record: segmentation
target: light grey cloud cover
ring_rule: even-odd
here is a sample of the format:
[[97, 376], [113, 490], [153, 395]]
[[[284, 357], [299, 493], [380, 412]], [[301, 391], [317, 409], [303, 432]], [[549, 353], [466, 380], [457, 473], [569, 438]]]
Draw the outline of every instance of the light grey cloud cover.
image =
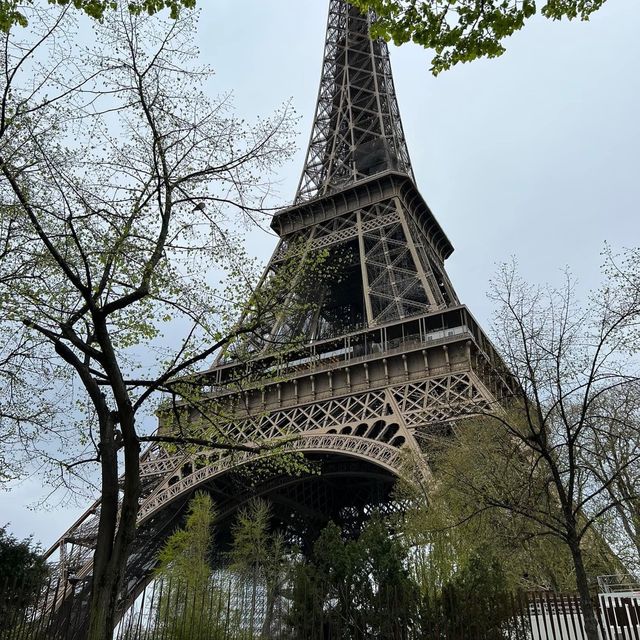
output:
[[[502, 58], [463, 65], [434, 79], [428, 72], [429, 53], [410, 45], [392, 51], [392, 62], [399, 103], [418, 186], [456, 249], [446, 266], [461, 299], [486, 327], [492, 310], [485, 296], [496, 263], [516, 255], [523, 273], [530, 281], [559, 282], [561, 269], [568, 264], [585, 290], [598, 284], [600, 253], [605, 239], [615, 248], [640, 244], [639, 200], [640, 98], [640, 38], [640, 7], [636, 0], [611, 0], [587, 23], [554, 23], [539, 18], [507, 42], [508, 51]], [[281, 172], [280, 196], [283, 202], [293, 198], [302, 166], [317, 93], [327, 9], [327, 0], [218, 0], [202, 3], [199, 39], [203, 59], [217, 70], [211, 91], [233, 90], [238, 111], [249, 119], [269, 112], [290, 97], [301, 116], [298, 155]], [[29, 511], [25, 506], [46, 493], [35, 478], [0, 496], [0, 524], [11, 521], [11, 530], [20, 536], [33, 532], [47, 546], [70, 525], [78, 510]], [[249, 250], [266, 260], [275, 242], [274, 237], [252, 232]]]

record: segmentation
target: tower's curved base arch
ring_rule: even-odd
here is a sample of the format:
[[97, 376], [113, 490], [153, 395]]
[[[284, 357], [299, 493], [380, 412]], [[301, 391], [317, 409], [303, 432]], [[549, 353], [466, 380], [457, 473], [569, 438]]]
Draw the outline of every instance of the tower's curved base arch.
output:
[[[265, 498], [273, 507], [273, 526], [284, 531], [287, 538], [308, 553], [318, 533], [330, 521], [335, 521], [348, 532], [356, 534], [370, 515], [377, 510], [386, 512], [393, 508], [392, 492], [397, 476], [388, 465], [338, 450], [303, 450], [310, 470], [294, 475], [276, 472], [257, 481], [253, 472], [264, 456], [259, 456], [218, 473], [203, 474], [206, 478], [187, 487], [140, 520], [135, 542], [128, 563], [118, 613], [122, 616], [153, 579], [158, 553], [169, 536], [184, 523], [189, 503], [196, 492], [204, 491], [211, 495], [216, 508], [215, 531], [215, 548], [221, 558], [231, 542], [231, 529], [236, 513], [254, 497]], [[69, 616], [67, 607], [73, 607], [73, 630], [66, 625], [64, 640], [81, 639], [86, 628], [90, 579], [87, 571], [84, 578], [78, 585], [74, 597], [61, 603], [56, 617], [62, 619]]]

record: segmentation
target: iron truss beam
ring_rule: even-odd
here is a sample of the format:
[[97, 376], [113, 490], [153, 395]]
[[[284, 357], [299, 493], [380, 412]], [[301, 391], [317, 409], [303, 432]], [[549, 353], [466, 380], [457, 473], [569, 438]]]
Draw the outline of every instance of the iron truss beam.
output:
[[372, 16], [363, 14], [343, 0], [331, 0], [330, 5], [320, 85], [314, 122], [305, 164], [296, 197], [296, 203], [323, 196], [342, 188], [348, 184], [391, 169], [413, 175], [394, 88], [387, 44], [382, 40], [373, 40], [368, 36]]

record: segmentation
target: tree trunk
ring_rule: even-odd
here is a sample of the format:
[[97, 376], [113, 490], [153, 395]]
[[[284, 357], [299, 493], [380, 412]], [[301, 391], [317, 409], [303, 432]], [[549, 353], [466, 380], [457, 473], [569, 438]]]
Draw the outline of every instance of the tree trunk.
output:
[[251, 607], [249, 621], [249, 629], [252, 636], [254, 632], [254, 624], [256, 604], [257, 592], [258, 568], [256, 563], [253, 569], [252, 582], [252, 586]]
[[569, 544], [576, 574], [576, 583], [580, 598], [581, 606], [583, 614], [585, 630], [588, 640], [599, 640], [598, 626], [589, 588], [588, 582], [583, 560], [582, 552], [579, 540], [572, 540]]
[[115, 436], [115, 415], [105, 406], [98, 414], [100, 429], [100, 440], [99, 445], [101, 468], [101, 501], [97, 536], [93, 562], [93, 571], [87, 635], [87, 640], [111, 640], [115, 608], [117, 600], [117, 575], [114, 569], [114, 559], [118, 509], [118, 466]]
[[106, 571], [98, 580], [94, 579], [92, 590], [89, 625], [87, 633], [87, 640], [112, 640], [115, 623], [115, 615], [120, 582], [112, 572]]
[[269, 585], [268, 582], [266, 586], [267, 591], [266, 595], [265, 616], [263, 623], [260, 637], [267, 639], [271, 638], [271, 627], [273, 623], [273, 617], [276, 599], [278, 594], [278, 583]]
[[130, 548], [135, 536], [140, 491], [139, 468], [139, 444], [135, 435], [133, 414], [128, 415], [126, 420], [120, 420], [124, 437], [124, 456], [125, 466], [122, 503], [119, 502], [119, 485], [117, 451], [118, 447], [115, 437], [115, 425], [118, 414], [110, 413], [108, 417], [101, 421], [101, 442], [102, 490], [97, 542], [93, 564], [93, 576], [87, 635], [87, 640], [112, 640], [114, 627], [117, 619], [119, 597]]

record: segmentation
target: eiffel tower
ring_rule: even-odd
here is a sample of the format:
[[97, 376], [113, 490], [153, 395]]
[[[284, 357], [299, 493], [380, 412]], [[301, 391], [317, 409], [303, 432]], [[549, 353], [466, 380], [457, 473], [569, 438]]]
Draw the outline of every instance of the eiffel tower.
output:
[[[250, 363], [223, 356], [201, 377], [213, 404], [228, 408], [227, 434], [241, 441], [278, 439], [283, 433], [295, 436], [283, 448], [304, 455], [316, 472], [290, 475], [282, 471], [248, 483], [246, 470], [271, 452], [225, 455], [205, 450], [190, 454], [174, 453], [155, 445], [143, 454], [141, 464], [144, 492], [139, 513], [137, 539], [130, 559], [123, 602], [131, 602], [149, 581], [159, 545], [176, 528], [195, 489], [211, 492], [222, 524], [253, 495], [265, 496], [272, 502], [278, 523], [303, 545], [330, 519], [357, 529], [373, 508], [389, 507], [392, 483], [405, 470], [408, 453], [421, 462], [419, 472], [428, 476], [429, 443], [459, 415], [489, 409], [509, 391], [497, 353], [467, 308], [460, 303], [443, 264], [454, 248], [416, 187], [398, 109], [386, 42], [369, 38], [370, 19], [343, 0], [331, 0], [318, 101], [304, 169], [293, 205], [274, 215], [271, 225], [280, 239], [265, 273], [276, 274], [291, 257], [292, 247], [303, 246], [309, 251], [324, 251], [329, 265], [339, 261], [339, 268], [313, 276], [313, 305], [283, 305], [284, 312], [269, 319], [268, 336], [274, 340], [296, 336], [296, 350], [276, 364], [267, 346], [256, 344]], [[69, 528], [48, 553], [58, 552], [63, 569], [81, 579], [90, 575], [100, 504], [99, 500]], [[277, 368], [278, 375], [252, 382], [243, 372], [262, 363], [261, 370]], [[249, 380], [241, 390], [229, 382], [239, 379]]]

